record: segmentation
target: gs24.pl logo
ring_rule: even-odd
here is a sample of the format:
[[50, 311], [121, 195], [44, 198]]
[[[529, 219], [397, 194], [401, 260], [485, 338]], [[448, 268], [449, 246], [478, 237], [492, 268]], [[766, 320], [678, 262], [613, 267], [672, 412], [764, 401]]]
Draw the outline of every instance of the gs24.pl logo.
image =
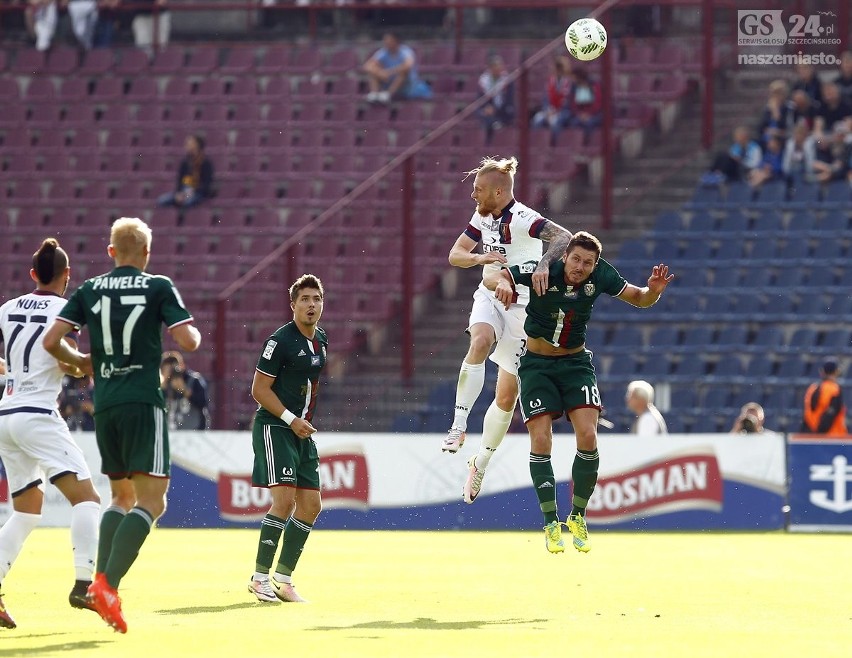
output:
[[738, 10], [738, 46], [766, 46], [790, 44], [795, 45], [822, 44], [838, 44], [840, 40], [836, 38], [835, 14], [830, 11], [822, 11], [806, 16], [791, 13], [785, 21], [782, 15], [784, 10]]

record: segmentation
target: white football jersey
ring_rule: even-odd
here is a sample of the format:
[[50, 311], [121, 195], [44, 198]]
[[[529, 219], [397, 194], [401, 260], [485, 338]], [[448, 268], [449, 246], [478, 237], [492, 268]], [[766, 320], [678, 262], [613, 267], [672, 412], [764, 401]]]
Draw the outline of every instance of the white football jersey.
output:
[[[495, 251], [506, 257], [508, 266], [518, 265], [532, 260], [539, 261], [543, 253], [543, 243], [539, 236], [547, 221], [536, 211], [517, 201], [512, 201], [500, 217], [496, 218], [491, 215], [483, 216], [475, 211], [464, 234], [477, 242], [482, 242], [483, 252]], [[529, 299], [529, 288], [519, 284], [516, 289], [518, 294], [517, 304], [526, 305]]]
[[8, 301], [0, 307], [0, 325], [5, 353], [7, 373], [4, 395], [0, 401], [0, 410], [27, 407], [49, 410], [55, 410], [64, 375], [57, 362], [42, 346], [43, 336], [65, 304], [65, 298], [46, 291], [36, 291]]

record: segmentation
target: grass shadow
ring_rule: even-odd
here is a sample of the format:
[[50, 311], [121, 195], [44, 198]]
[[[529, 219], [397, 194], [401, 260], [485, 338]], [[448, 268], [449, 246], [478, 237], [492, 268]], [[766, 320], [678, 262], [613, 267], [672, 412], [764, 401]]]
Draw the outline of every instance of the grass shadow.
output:
[[417, 618], [410, 621], [402, 622], [387, 620], [380, 620], [345, 626], [319, 626], [307, 628], [306, 630], [317, 631], [351, 630], [355, 629], [372, 630], [403, 630], [407, 629], [439, 631], [454, 630], [470, 630], [484, 628], [489, 626], [516, 625], [522, 625], [546, 622], [546, 619], [518, 619], [441, 621], [430, 618]]
[[245, 609], [255, 607], [262, 604], [258, 602], [242, 602], [228, 605], [212, 606], [201, 606], [178, 608], [163, 609], [154, 611], [156, 614], [165, 615], [181, 614], [182, 615], [205, 614], [224, 612], [228, 611]]
[[30, 645], [16, 649], [12, 649], [4, 647], [0, 650], [0, 655], [4, 656], [27, 656], [29, 657], [42, 655], [50, 653], [55, 654], [75, 655], [75, 652], [89, 650], [97, 649], [106, 644], [111, 644], [111, 641], [101, 640], [82, 640], [84, 641], [71, 642], [37, 646]]

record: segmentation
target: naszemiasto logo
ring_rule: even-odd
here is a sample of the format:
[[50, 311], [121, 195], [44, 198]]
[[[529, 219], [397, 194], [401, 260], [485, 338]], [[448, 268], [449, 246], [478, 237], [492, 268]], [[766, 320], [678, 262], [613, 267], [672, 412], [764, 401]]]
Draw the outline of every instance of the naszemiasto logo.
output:
[[587, 507], [590, 517], [598, 524], [610, 524], [628, 521], [638, 517], [689, 510], [721, 511], [723, 498], [723, 480], [715, 454], [711, 449], [700, 449], [666, 459], [626, 472], [600, 479]]
[[[321, 456], [319, 470], [321, 492], [325, 509], [356, 509], [366, 511], [369, 505], [369, 476], [365, 454], [359, 446], [346, 452]], [[271, 496], [268, 489], [252, 487], [251, 475], [220, 473], [217, 484], [220, 515], [222, 519], [235, 522], [260, 520], [266, 515], [272, 502]]]

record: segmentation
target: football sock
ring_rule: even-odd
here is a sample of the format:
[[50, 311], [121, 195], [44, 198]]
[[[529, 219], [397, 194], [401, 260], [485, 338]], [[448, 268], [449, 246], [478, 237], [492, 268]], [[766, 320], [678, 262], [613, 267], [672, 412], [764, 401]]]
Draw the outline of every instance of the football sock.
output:
[[572, 467], [573, 493], [571, 515], [580, 514], [585, 515], [585, 509], [591, 496], [594, 491], [598, 475], [599, 457], [598, 450], [588, 451], [578, 449]]
[[31, 514], [14, 511], [0, 530], [0, 582], [7, 575], [30, 533], [38, 524], [41, 518], [41, 514]]
[[123, 508], [116, 506], [111, 506], [106, 509], [101, 518], [98, 545], [96, 568], [96, 572], [100, 573], [104, 573], [112, 548], [113, 538], [118, 527], [125, 517], [127, 513]]
[[555, 479], [550, 455], [530, 453], [529, 469], [534, 488], [544, 517], [545, 524], [558, 520]]
[[457, 387], [453, 427], [466, 429], [468, 416], [473, 405], [483, 389], [485, 380], [485, 363], [477, 364], [470, 364], [463, 360], [460, 370]]
[[72, 506], [70, 528], [71, 540], [76, 576], [76, 580], [92, 580], [92, 574], [95, 564], [95, 560], [98, 543], [98, 533], [100, 505], [93, 501], [85, 501]]
[[288, 520], [285, 530], [282, 551], [280, 558], [275, 570], [277, 574], [281, 574], [287, 576], [291, 575], [295, 569], [304, 547], [306, 541], [312, 528], [311, 524], [292, 517]]
[[498, 407], [496, 401], [492, 401], [484, 417], [482, 437], [479, 451], [476, 457], [476, 466], [483, 471], [487, 467], [490, 460], [496, 450], [502, 442], [507, 432], [513, 416], [514, 406], [512, 411], [504, 411]]
[[104, 572], [109, 585], [117, 589], [121, 580], [128, 571], [138, 556], [139, 550], [150, 532], [154, 522], [153, 516], [145, 509], [134, 506], [121, 522], [115, 532], [113, 539], [111, 552]]
[[261, 522], [261, 526], [256, 561], [256, 573], [261, 574], [268, 574], [273, 563], [278, 549], [280, 538], [287, 521], [271, 514], [267, 514]]

